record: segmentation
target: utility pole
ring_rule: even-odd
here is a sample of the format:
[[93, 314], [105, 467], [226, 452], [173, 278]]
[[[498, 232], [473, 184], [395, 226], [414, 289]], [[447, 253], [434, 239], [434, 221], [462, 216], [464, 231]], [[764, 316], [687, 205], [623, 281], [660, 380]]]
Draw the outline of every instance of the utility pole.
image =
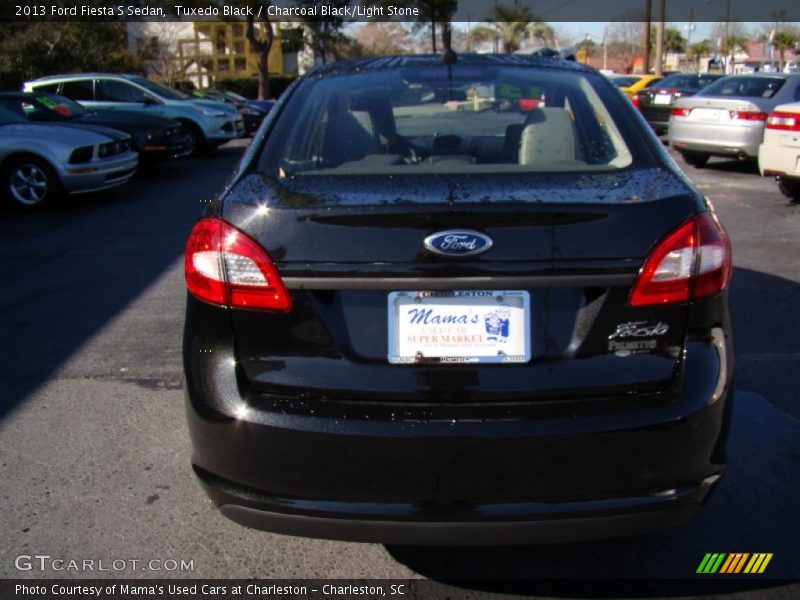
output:
[[656, 53], [655, 68], [654, 72], [656, 76], [661, 76], [663, 72], [664, 39], [665, 19], [665, 0], [659, 0], [658, 7], [658, 19], [656, 25]]
[[644, 39], [643, 58], [644, 72], [645, 74], [649, 73], [651, 36], [650, 34], [651, 12], [651, 0], [645, 0], [644, 21]]

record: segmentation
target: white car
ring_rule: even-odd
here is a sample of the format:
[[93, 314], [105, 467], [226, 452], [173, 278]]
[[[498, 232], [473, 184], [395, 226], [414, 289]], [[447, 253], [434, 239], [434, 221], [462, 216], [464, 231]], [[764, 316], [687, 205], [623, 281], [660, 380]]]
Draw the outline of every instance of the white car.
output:
[[763, 141], [759, 147], [758, 157], [759, 167], [762, 175], [770, 175], [776, 177], [780, 189], [783, 194], [794, 199], [800, 199], [800, 102], [778, 105], [769, 115], [766, 121]]

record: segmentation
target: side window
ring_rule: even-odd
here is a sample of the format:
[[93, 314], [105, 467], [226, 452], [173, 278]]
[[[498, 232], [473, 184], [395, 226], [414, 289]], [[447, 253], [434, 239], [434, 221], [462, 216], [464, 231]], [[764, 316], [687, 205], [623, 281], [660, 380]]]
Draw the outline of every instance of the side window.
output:
[[[83, 80], [70, 81], [63, 83], [62, 88], [61, 95], [65, 96], [75, 101], [90, 101], [94, 100], [93, 87], [93, 80], [87, 79]], [[36, 90], [39, 91], [46, 91], [44, 90]]]
[[800, 83], [799, 81], [795, 89], [794, 97], [794, 101], [800, 101]]
[[138, 102], [143, 102], [145, 98], [145, 93], [137, 87], [125, 82], [114, 80], [99, 80], [98, 85], [97, 96], [100, 101], [133, 103]]
[[43, 93], [56, 94], [58, 89], [59, 83], [52, 83], [48, 84], [37, 84], [30, 87], [37, 92]]

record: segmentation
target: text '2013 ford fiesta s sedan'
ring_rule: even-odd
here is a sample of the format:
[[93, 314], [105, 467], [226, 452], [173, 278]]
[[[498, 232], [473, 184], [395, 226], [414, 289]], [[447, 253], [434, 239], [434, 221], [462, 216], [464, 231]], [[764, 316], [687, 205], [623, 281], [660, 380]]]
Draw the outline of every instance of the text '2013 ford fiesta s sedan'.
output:
[[187, 407], [195, 474], [222, 513], [240, 524], [286, 534], [399, 544], [504, 544], [577, 540], [643, 532], [680, 523], [695, 514], [725, 469], [724, 445], [732, 398], [733, 352], [727, 297], [732, 262], [729, 240], [709, 204], [678, 170], [631, 104], [600, 74], [574, 63], [544, 57], [451, 55], [366, 59], [322, 67], [290, 88], [271, 112], [228, 184], [192, 230], [184, 256], [188, 296], [184, 343]]

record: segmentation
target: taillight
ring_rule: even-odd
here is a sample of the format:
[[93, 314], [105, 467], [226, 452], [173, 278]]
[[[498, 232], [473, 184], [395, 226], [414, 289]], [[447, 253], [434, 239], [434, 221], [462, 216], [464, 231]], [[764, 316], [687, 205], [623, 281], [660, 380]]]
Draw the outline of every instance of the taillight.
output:
[[732, 270], [732, 258], [729, 238], [713, 213], [703, 213], [694, 217], [680, 225], [659, 242], [647, 257], [629, 294], [629, 305], [642, 306], [684, 302], [697, 298], [712, 296], [725, 288], [730, 278]]
[[185, 276], [189, 292], [200, 299], [213, 304], [238, 308], [257, 309], [289, 312], [291, 308], [291, 298], [267, 252], [248, 236], [223, 220], [216, 218], [203, 218], [192, 229], [185, 251]]
[[731, 120], [756, 121], [767, 121], [767, 113], [762, 112], [748, 111], [729, 111], [730, 116]]
[[789, 131], [800, 131], [800, 114], [780, 111], [773, 111], [768, 117], [766, 121], [766, 128], [771, 129]]
[[631, 101], [634, 107], [638, 109], [642, 108], [641, 107], [641, 102], [640, 97], [638, 93], [637, 93], [632, 96]]
[[691, 108], [678, 108], [676, 107], [671, 109], [670, 114], [671, 116], [680, 117], [685, 117], [689, 116], [692, 110]]

